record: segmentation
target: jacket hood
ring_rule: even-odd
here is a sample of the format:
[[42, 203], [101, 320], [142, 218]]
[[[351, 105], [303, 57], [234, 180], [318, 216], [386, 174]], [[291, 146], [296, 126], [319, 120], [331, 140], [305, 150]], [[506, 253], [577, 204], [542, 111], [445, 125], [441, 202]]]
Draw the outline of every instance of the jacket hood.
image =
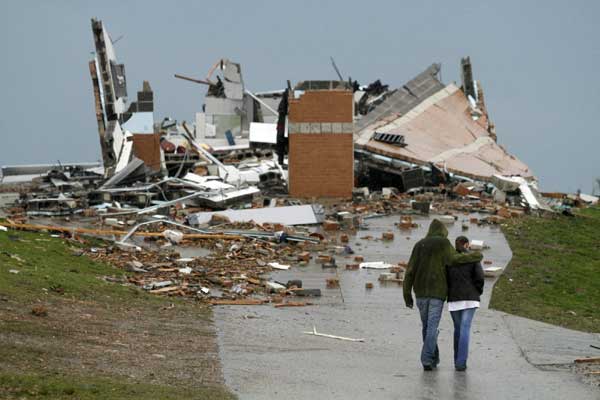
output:
[[442, 237], [447, 238], [448, 234], [448, 232], [444, 224], [435, 218], [430, 225], [427, 235], [427, 237]]

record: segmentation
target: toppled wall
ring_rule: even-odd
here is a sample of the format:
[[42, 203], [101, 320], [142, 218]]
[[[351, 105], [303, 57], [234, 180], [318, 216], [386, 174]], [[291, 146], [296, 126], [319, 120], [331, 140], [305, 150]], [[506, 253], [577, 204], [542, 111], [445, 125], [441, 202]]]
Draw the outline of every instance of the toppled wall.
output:
[[127, 93], [125, 72], [125, 68], [123, 64], [118, 64], [112, 41], [108, 33], [104, 27], [102, 21], [92, 19], [91, 23], [95, 46], [97, 63], [99, 68], [98, 72], [101, 78], [102, 84], [101, 89], [104, 111], [107, 120], [116, 120], [125, 110], [127, 98]]
[[102, 21], [92, 18], [91, 24], [95, 50], [95, 58], [89, 62], [89, 69], [93, 87], [95, 111], [102, 154], [105, 176], [109, 177], [122, 170], [131, 161], [131, 133], [154, 133], [154, 96], [149, 83], [144, 81], [142, 90], [137, 93], [137, 100], [128, 105], [127, 100], [127, 83], [124, 64], [118, 64], [113, 42]]
[[354, 182], [353, 133], [353, 93], [348, 90], [316, 90], [304, 92], [300, 97], [289, 99], [289, 194], [295, 197], [351, 197]]

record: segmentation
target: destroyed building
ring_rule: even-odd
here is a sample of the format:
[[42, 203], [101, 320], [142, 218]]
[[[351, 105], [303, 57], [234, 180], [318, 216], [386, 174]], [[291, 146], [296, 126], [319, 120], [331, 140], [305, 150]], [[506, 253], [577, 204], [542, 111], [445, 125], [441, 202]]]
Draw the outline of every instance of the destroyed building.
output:
[[[110, 39], [101, 22], [93, 20], [93, 27], [97, 56], [89, 69], [98, 68], [97, 74], [92, 74], [103, 157], [107, 178], [124, 169], [134, 157], [143, 161], [142, 174], [166, 169], [171, 176], [181, 176], [204, 162], [213, 163], [196, 147], [205, 149], [220, 160], [231, 159], [231, 151], [243, 158], [254, 155], [251, 151], [264, 145], [279, 149], [279, 171], [273, 166], [265, 168], [283, 180], [290, 174], [288, 191], [294, 197], [350, 197], [355, 177], [373, 187], [393, 186], [402, 191], [446, 182], [451, 174], [461, 179], [490, 182], [493, 176], [519, 176], [529, 180], [536, 180], [529, 168], [497, 143], [495, 130], [486, 108], [481, 84], [473, 78], [473, 69], [469, 57], [461, 60], [461, 86], [451, 83], [445, 86], [439, 77], [441, 65], [433, 64], [400, 88], [392, 89], [378, 80], [363, 88], [355, 82], [333, 81], [305, 81], [292, 88], [256, 94], [246, 89], [240, 64], [224, 58], [214, 63], [203, 80], [175, 74], [178, 78], [207, 86], [204, 104], [191, 126], [166, 119], [158, 127], [153, 123], [152, 91], [146, 81], [136, 101], [127, 108], [125, 67], [117, 62]], [[337, 103], [325, 99], [305, 107], [314, 96], [331, 96], [333, 86], [346, 91], [344, 119], [338, 121]], [[218, 167], [216, 177], [240, 176], [231, 166]], [[288, 172], [284, 155], [289, 146]], [[349, 129], [353, 132], [353, 143], [346, 134]], [[348, 155], [347, 147], [353, 147], [354, 157]], [[190, 145], [190, 140], [195, 140], [198, 146]]]
[[176, 74], [177, 78], [199, 84], [206, 89], [203, 106], [199, 106], [192, 123], [155, 117], [154, 103], [155, 97], [149, 82], [144, 81], [134, 100], [129, 99], [125, 66], [117, 60], [113, 42], [102, 21], [91, 19], [95, 55], [89, 64], [102, 164], [79, 169], [77, 165], [9, 167], [2, 168], [3, 176], [33, 171], [42, 176], [37, 182], [42, 193], [27, 193], [30, 215], [62, 215], [81, 212], [88, 207], [142, 215], [176, 205], [222, 210], [232, 206], [254, 208], [262, 195], [264, 206], [277, 203], [273, 197], [285, 197], [288, 205], [298, 205], [307, 199], [332, 198], [350, 199], [366, 186], [372, 190], [393, 189], [396, 193], [439, 190], [470, 196], [484, 192], [499, 203], [542, 210], [550, 209], [536, 188], [536, 178], [528, 167], [498, 144], [496, 131], [488, 113], [481, 83], [474, 79], [474, 69], [468, 56], [460, 61], [461, 84], [441, 82], [441, 64], [433, 64], [401, 87], [395, 89], [377, 79], [364, 87], [351, 80], [335, 80], [305, 80], [293, 86], [288, 80], [284, 88], [266, 92], [252, 92], [247, 88], [240, 63], [221, 57], [212, 66], [203, 80]]
[[494, 175], [520, 176], [533, 181], [534, 176], [528, 167], [497, 143], [495, 130], [486, 110], [481, 84], [473, 79], [470, 60], [466, 58], [461, 62], [463, 82], [460, 88], [454, 83], [444, 85], [439, 78], [440, 64], [434, 64], [398, 89], [386, 92], [366, 115], [355, 123], [355, 143], [357, 156], [365, 170], [375, 176], [387, 175], [388, 182], [397, 182], [396, 186], [404, 190], [426, 184], [418, 169], [429, 172], [437, 168], [468, 179], [490, 182]]
[[277, 108], [284, 90], [271, 92], [253, 93], [246, 88], [242, 76], [242, 69], [240, 64], [226, 59], [219, 59], [210, 69], [205, 79], [196, 79], [179, 74], [175, 74], [176, 78], [208, 86], [205, 97], [202, 111], [196, 113], [194, 135], [196, 139], [208, 145], [215, 151], [243, 149], [249, 148], [250, 143], [258, 144], [263, 143], [275, 145], [276, 123], [279, 115]]

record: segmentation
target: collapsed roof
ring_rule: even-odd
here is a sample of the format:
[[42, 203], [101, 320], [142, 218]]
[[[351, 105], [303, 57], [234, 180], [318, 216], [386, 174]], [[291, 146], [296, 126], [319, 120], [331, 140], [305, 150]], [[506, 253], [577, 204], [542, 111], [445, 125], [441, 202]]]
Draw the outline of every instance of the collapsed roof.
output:
[[526, 165], [497, 144], [494, 129], [488, 118], [480, 85], [472, 79], [469, 58], [462, 60], [463, 84], [461, 89], [452, 83], [445, 87], [438, 78], [440, 64], [433, 64], [402, 87], [393, 92], [371, 111], [355, 124], [355, 146], [366, 153], [384, 156], [418, 165], [426, 166], [432, 163], [453, 173], [477, 180], [490, 181], [493, 175], [515, 175], [534, 180], [532, 172]]

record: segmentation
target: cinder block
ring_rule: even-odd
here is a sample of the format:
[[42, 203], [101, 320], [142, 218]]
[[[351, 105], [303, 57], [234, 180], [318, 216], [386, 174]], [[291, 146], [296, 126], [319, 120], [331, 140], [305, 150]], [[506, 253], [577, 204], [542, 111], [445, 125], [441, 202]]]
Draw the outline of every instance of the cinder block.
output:
[[339, 223], [335, 221], [329, 220], [327, 220], [322, 223], [322, 226], [325, 231], [332, 231], [339, 230]]
[[337, 278], [327, 278], [326, 281], [326, 287], [331, 289], [332, 288], [339, 288], [339, 279]]
[[309, 261], [311, 258], [311, 256], [309, 252], [302, 252], [297, 255], [297, 260], [300, 261], [309, 262]]
[[394, 240], [394, 236], [393, 232], [383, 232], [382, 235], [382, 240], [389, 241], [390, 241]]
[[333, 257], [328, 255], [320, 255], [317, 257], [317, 261], [320, 263], [329, 263], [332, 261]]

